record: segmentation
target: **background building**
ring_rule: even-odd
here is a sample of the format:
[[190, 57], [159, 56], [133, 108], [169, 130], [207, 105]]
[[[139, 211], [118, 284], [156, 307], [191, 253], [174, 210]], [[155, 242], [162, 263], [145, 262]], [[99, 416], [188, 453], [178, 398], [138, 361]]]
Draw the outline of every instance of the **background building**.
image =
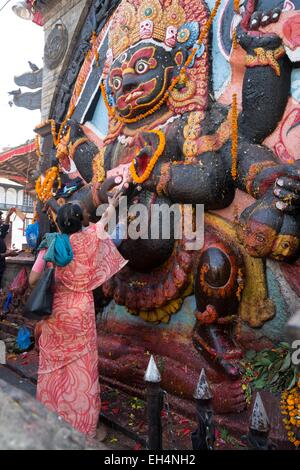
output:
[[12, 216], [12, 224], [11, 229], [7, 237], [7, 246], [13, 246], [18, 249], [22, 249], [26, 243], [25, 230], [32, 220], [34, 211], [34, 173], [37, 163], [37, 159], [34, 142], [30, 142], [15, 148], [6, 149], [0, 153], [0, 209], [4, 214], [4, 218], [9, 208], [16, 207], [17, 211], [16, 215]]

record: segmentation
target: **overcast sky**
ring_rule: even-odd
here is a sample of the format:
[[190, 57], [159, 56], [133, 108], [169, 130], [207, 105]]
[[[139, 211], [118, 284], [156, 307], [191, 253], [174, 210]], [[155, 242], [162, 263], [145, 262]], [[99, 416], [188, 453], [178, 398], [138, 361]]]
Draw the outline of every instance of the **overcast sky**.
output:
[[[11, 8], [15, 1], [11, 1], [0, 13], [0, 119], [0, 149], [6, 146], [16, 146], [23, 143], [34, 137], [33, 127], [41, 122], [40, 110], [32, 111], [14, 106], [10, 107], [8, 103], [11, 99], [7, 92], [20, 88], [14, 82], [14, 76], [19, 75], [30, 70], [28, 63], [28, 59], [40, 67], [43, 65], [42, 56], [43, 58], [44, 39], [43, 28], [34, 24], [29, 21], [23, 20], [15, 15]], [[0, 9], [6, 2], [6, 0], [0, 0]], [[33, 91], [23, 87], [21, 91]]]

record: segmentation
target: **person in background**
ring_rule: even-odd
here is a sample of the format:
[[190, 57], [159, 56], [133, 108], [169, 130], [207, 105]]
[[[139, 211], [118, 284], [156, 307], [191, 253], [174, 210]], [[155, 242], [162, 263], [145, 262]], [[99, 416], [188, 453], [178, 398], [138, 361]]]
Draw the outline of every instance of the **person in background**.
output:
[[35, 335], [39, 350], [39, 363], [37, 393], [37, 399], [49, 409], [55, 412], [79, 431], [91, 437], [95, 437], [100, 411], [100, 391], [98, 365], [98, 356], [95, 311], [92, 291], [100, 286], [123, 268], [127, 262], [118, 251], [115, 244], [104, 230], [118, 205], [119, 196], [117, 195], [109, 201], [109, 206], [98, 223], [89, 226], [88, 214], [79, 204], [67, 203], [58, 210], [56, 222], [62, 234], [47, 234], [45, 239], [51, 241], [46, 249], [41, 249], [29, 277], [30, 286], [34, 287], [41, 277], [46, 262], [54, 263], [55, 269], [54, 298], [51, 316], [37, 323]]
[[14, 249], [12, 250], [7, 250], [7, 245], [6, 247], [5, 239], [8, 233], [9, 229], [10, 220], [11, 216], [15, 213], [15, 208], [11, 208], [7, 213], [6, 217], [3, 221], [3, 213], [4, 212], [0, 211], [0, 289], [2, 284], [2, 278], [5, 270], [6, 262], [6, 257], [14, 257], [18, 255], [19, 251]]

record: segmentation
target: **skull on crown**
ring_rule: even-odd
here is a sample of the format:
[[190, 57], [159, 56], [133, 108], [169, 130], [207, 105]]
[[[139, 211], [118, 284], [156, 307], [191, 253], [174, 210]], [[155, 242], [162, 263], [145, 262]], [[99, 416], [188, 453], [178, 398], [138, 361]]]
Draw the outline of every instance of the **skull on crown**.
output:
[[152, 37], [153, 31], [154, 26], [152, 21], [148, 19], [141, 22], [140, 27], [140, 38], [143, 39], [149, 39]]
[[165, 44], [170, 47], [174, 47], [176, 45], [177, 27], [173, 25], [171, 25], [167, 27], [166, 33]]

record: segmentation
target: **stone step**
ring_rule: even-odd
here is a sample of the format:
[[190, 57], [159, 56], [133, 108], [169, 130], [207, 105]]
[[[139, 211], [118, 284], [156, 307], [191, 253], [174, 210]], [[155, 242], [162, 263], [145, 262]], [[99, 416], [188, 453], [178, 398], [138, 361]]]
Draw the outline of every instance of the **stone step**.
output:
[[32, 396], [35, 397], [36, 392], [36, 388], [34, 384], [29, 380], [25, 378], [20, 377], [19, 375], [6, 366], [4, 365], [0, 365], [0, 379], [5, 381], [11, 385], [12, 385], [28, 393]]
[[0, 328], [0, 340], [4, 340], [4, 341], [8, 338], [15, 338], [15, 336], [13, 336], [6, 332], [1, 330]]
[[3, 331], [9, 333], [9, 334], [17, 336], [19, 328], [24, 325], [24, 326], [28, 327], [32, 336], [34, 335], [34, 329], [32, 325], [28, 324], [23, 320], [19, 318], [17, 320], [15, 317], [14, 321], [11, 321], [7, 319], [0, 321], [0, 331]]
[[[0, 448], [4, 450], [90, 450], [108, 450], [105, 445], [94, 440], [88, 439], [82, 434], [76, 431], [60, 417], [49, 411], [40, 403], [18, 386], [14, 386], [6, 380], [0, 380]], [[4, 374], [3, 369], [0, 374]], [[12, 380], [11, 376], [7, 377]]]

